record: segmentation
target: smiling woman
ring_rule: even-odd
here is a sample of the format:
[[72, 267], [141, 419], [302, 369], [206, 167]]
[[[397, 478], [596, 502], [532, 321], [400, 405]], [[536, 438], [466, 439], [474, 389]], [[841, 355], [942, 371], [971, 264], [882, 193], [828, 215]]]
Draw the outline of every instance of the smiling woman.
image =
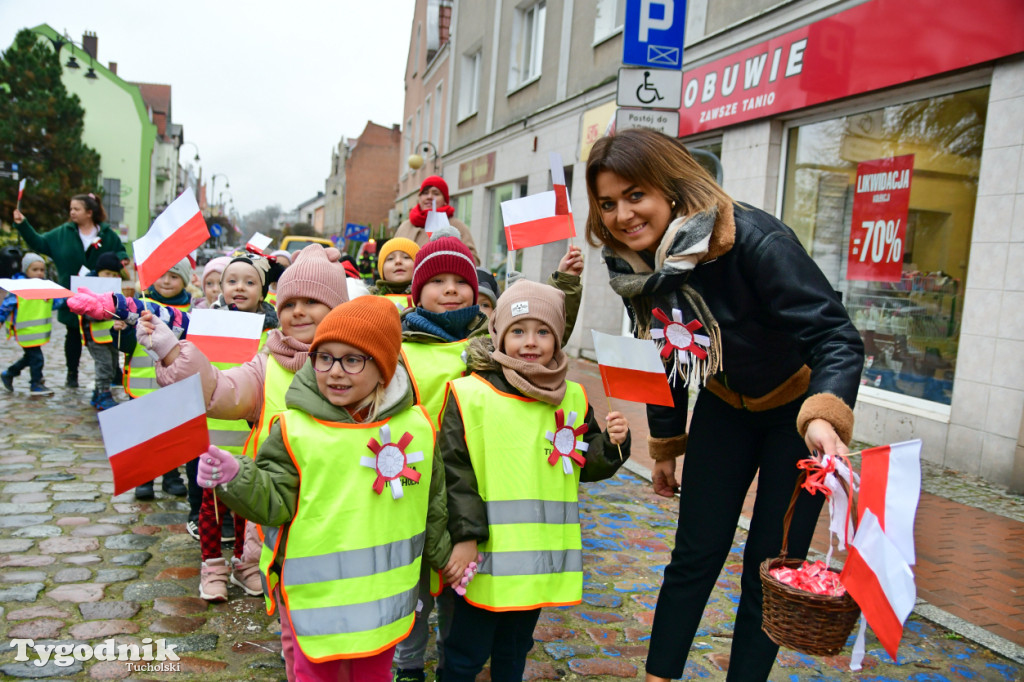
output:
[[[845, 453], [852, 433], [853, 413], [863, 359], [863, 343], [834, 291], [789, 227], [761, 210], [733, 201], [677, 140], [646, 130], [627, 130], [599, 140], [590, 153], [586, 174], [590, 208], [586, 239], [595, 246], [603, 245], [613, 290], [623, 298], [638, 337], [660, 340], [676, 407], [647, 406], [655, 492], [669, 497], [679, 488], [680, 508], [675, 550], [665, 572], [654, 620], [647, 666], [648, 681], [680, 677], [702, 612], [728, 553], [745, 495], [757, 475], [757, 497], [744, 555], [741, 596], [734, 634], [729, 680], [765, 680], [771, 670], [778, 648], [761, 630], [761, 585], [757, 569], [764, 559], [779, 554], [785, 512], [797, 478], [796, 462], [812, 452]], [[789, 556], [805, 556], [822, 501], [802, 491], [789, 531]], [[699, 391], [687, 434], [688, 390], [692, 383]], [[686, 453], [680, 489], [676, 482], [676, 458]], [[707, 341], [700, 349], [689, 343], [695, 329]]]

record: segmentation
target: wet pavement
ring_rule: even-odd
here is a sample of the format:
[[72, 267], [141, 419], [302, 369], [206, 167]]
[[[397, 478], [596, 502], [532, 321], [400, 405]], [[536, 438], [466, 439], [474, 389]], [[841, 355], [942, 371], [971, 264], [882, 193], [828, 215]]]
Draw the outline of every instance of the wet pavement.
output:
[[[246, 597], [234, 586], [228, 603], [211, 606], [198, 598], [199, 544], [184, 532], [187, 504], [158, 490], [155, 501], [136, 502], [131, 492], [115, 497], [94, 411], [88, 404], [91, 387], [91, 361], [84, 355], [80, 390], [63, 390], [62, 326], [57, 325], [53, 341], [45, 347], [47, 383], [56, 389], [49, 399], [27, 395], [27, 377], [21, 377], [13, 394], [0, 390], [0, 571], [0, 678], [276, 680], [284, 678], [276, 619], [265, 615], [261, 599]], [[535, 633], [536, 644], [527, 669], [527, 679], [640, 679], [661, 575], [669, 556], [675, 524], [675, 501], [654, 496], [641, 474], [624, 469], [610, 481], [584, 485], [581, 497], [584, 535], [585, 598], [581, 606], [545, 610]], [[915, 613], [908, 623], [898, 662], [892, 662], [870, 634], [863, 673], [848, 672], [848, 654], [823, 659], [782, 651], [770, 679], [775, 680], [1006, 680], [1024, 679], [1023, 666]], [[691, 652], [684, 679], [724, 680], [731, 641], [732, 621], [739, 596], [739, 569], [745, 533], [738, 529], [732, 554], [716, 586]], [[175, 646], [180, 658], [174, 671], [131, 670], [125, 662], [92, 660], [39, 666], [31, 649], [28, 662], [15, 661], [14, 638], [31, 638], [35, 644], [133, 644], [144, 646], [159, 638]], [[1013, 507], [1017, 499], [996, 500], [998, 491], [980, 492], [957, 477], [956, 486], [965, 485], [964, 500], [970, 495]], [[9, 365], [21, 352], [11, 342], [0, 344], [0, 368]]]

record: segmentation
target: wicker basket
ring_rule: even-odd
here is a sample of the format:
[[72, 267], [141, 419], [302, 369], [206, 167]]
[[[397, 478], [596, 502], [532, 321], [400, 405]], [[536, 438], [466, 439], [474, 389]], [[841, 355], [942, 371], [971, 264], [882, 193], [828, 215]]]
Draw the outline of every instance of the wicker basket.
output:
[[762, 628], [772, 641], [783, 647], [810, 655], [823, 656], [836, 655], [842, 650], [860, 615], [860, 608], [848, 593], [841, 596], [818, 595], [789, 586], [770, 575], [769, 570], [782, 566], [796, 568], [802, 564], [802, 559], [787, 559], [788, 533], [798, 495], [807, 473], [803, 472], [794, 491], [784, 521], [784, 531], [780, 557], [765, 559], [760, 566], [760, 575], [763, 588], [763, 617]]

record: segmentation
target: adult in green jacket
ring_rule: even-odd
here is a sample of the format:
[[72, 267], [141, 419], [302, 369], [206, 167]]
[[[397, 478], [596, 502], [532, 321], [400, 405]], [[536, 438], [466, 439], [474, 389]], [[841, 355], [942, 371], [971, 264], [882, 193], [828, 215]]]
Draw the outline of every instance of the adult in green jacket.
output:
[[[128, 264], [128, 255], [117, 233], [105, 221], [106, 215], [102, 205], [94, 194], [78, 194], [70, 200], [69, 221], [45, 233], [38, 233], [21, 212], [16, 209], [13, 214], [14, 226], [33, 252], [50, 256], [58, 269], [58, 283], [65, 287], [70, 286], [70, 276], [79, 274], [83, 266], [89, 271], [95, 271], [99, 255], [110, 252], [116, 254], [124, 266]], [[66, 387], [78, 388], [78, 371], [82, 348], [82, 341], [78, 317], [70, 311], [66, 303], [58, 309], [58, 319], [67, 329], [64, 346], [67, 372]]]

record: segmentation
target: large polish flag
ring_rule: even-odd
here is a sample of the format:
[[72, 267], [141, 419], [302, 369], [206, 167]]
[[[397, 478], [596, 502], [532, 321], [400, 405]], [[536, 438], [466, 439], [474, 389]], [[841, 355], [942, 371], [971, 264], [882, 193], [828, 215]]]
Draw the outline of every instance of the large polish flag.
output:
[[557, 153], [550, 153], [549, 158], [553, 190], [520, 198], [502, 202], [501, 207], [508, 249], [515, 250], [575, 237], [576, 235], [561, 158]]
[[71, 296], [73, 292], [50, 280], [32, 278], [18, 279], [0, 278], [0, 288], [12, 293], [21, 298], [32, 300], [64, 298]]
[[653, 341], [605, 334], [592, 329], [595, 349], [605, 392], [608, 397], [649, 404], [675, 406], [664, 367], [660, 359], [659, 351]]
[[194, 196], [190, 190], [186, 190], [161, 213], [144, 236], [133, 242], [133, 250], [140, 284], [144, 290], [150, 286], [173, 266], [209, 239], [210, 233]]
[[205, 405], [200, 377], [197, 373], [181, 381], [99, 413], [98, 418], [106, 452], [113, 472], [115, 494], [119, 494], [151, 480], [195, 458], [209, 447]]
[[258, 353], [265, 315], [261, 314], [216, 309], [200, 309], [190, 312], [189, 326], [186, 338], [198, 347], [211, 362], [239, 364], [250, 361]]
[[[861, 515], [860, 524], [849, 548], [849, 552], [840, 577], [841, 582], [861, 609], [864, 617], [871, 626], [879, 641], [893, 660], [897, 660], [897, 649], [902, 636], [903, 624], [915, 606], [916, 592], [913, 573], [895, 543], [891, 541], [872, 511], [868, 509]], [[851, 658], [851, 666], [860, 664], [863, 657], [863, 641], [855, 645], [854, 654]]]
[[[922, 441], [916, 440], [866, 449], [861, 454], [861, 472], [858, 499], [858, 527], [850, 546], [850, 551], [840, 579], [862, 610], [864, 619], [872, 628], [891, 657], [895, 660], [904, 622], [913, 608], [916, 596], [913, 573], [910, 567], [916, 563], [913, 531], [921, 485], [920, 456]], [[859, 670], [865, 648], [863, 621], [851, 657], [851, 669]]]

